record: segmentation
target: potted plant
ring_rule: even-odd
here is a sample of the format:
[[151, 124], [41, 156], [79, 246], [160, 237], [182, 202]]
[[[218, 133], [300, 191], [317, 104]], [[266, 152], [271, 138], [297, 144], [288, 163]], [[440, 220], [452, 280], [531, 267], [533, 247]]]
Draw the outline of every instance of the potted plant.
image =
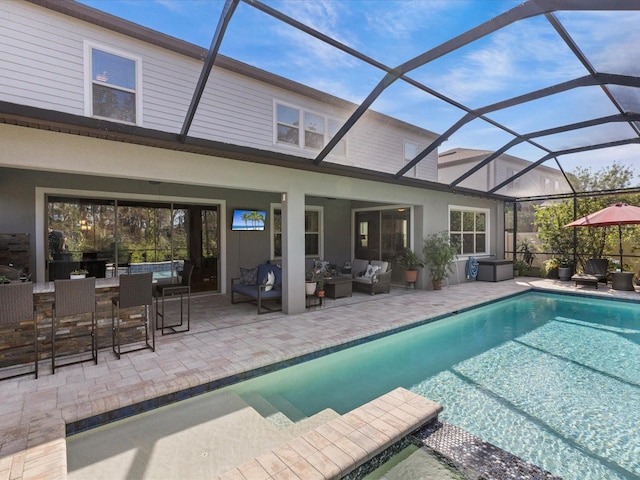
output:
[[10, 283], [10, 279], [7, 277], [3, 275], [0, 275], [0, 284]]
[[458, 251], [457, 246], [451, 243], [449, 235], [447, 231], [443, 231], [438, 233], [430, 235], [424, 240], [424, 245], [423, 250], [425, 261], [429, 268], [434, 290], [441, 290], [442, 281], [452, 272], [453, 274], [452, 265], [457, 257]]
[[315, 262], [314, 266], [311, 273], [311, 280], [316, 286], [315, 292], [318, 297], [323, 297], [325, 292], [324, 291], [324, 280], [327, 275], [327, 271], [322, 262]]
[[305, 289], [306, 295], [314, 295], [315, 291], [316, 291], [317, 283], [310, 278], [308, 280], [307, 278], [305, 285]]
[[514, 276], [523, 276], [527, 274], [528, 270], [528, 266], [523, 260], [515, 258], [513, 262], [514, 270]]
[[70, 279], [77, 279], [86, 278], [87, 273], [89, 272], [85, 269], [77, 269], [70, 272]]
[[558, 273], [559, 279], [563, 281], [567, 281], [571, 279], [572, 274], [573, 270], [573, 259], [569, 254], [563, 253], [559, 260]]
[[407, 248], [404, 254], [398, 257], [397, 260], [398, 265], [405, 270], [405, 279], [406, 283], [415, 283], [417, 279], [418, 269], [424, 267], [424, 261], [411, 249]]

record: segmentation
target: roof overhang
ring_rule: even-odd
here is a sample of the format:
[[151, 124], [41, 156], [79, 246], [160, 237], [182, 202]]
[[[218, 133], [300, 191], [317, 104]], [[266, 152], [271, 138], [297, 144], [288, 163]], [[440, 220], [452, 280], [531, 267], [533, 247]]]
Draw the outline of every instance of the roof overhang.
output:
[[157, 130], [98, 119], [0, 101], [0, 123], [88, 137], [103, 140], [121, 142], [150, 147], [262, 164], [338, 176], [452, 193], [510, 202], [513, 198], [465, 188], [452, 189], [440, 183], [408, 178], [397, 178], [392, 174], [336, 164], [315, 164], [313, 159], [232, 144], [190, 137], [182, 139], [178, 133], [169, 133]]

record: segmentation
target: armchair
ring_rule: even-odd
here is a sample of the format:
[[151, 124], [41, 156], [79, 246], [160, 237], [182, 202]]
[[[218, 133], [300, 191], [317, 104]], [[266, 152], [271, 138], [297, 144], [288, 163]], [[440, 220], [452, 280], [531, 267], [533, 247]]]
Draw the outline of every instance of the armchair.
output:
[[392, 270], [388, 267], [390, 263], [373, 259], [370, 263], [365, 260], [359, 259], [355, 259], [352, 263], [353, 288], [357, 291], [368, 293], [374, 295], [377, 293], [390, 293]]

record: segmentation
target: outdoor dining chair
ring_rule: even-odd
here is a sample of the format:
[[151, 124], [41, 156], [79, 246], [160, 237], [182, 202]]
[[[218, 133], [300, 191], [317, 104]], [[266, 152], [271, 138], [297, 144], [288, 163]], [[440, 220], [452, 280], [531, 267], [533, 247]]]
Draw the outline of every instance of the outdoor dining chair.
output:
[[[51, 340], [51, 350], [52, 372], [55, 374], [57, 349], [61, 342], [73, 344], [71, 348], [67, 348], [64, 356], [69, 356], [69, 351], [77, 354], [86, 353], [86, 345], [81, 350], [77, 340], [84, 337], [90, 337], [91, 357], [72, 361], [58, 366], [61, 367], [92, 360], [98, 364], [98, 350], [96, 312], [95, 277], [81, 279], [54, 280], [54, 297]], [[92, 315], [88, 329], [81, 320], [74, 325], [73, 320], [88, 314]], [[67, 317], [67, 326], [62, 322]], [[73, 352], [76, 346], [78, 351]]]
[[[191, 279], [194, 268], [193, 264], [185, 262], [183, 269], [181, 282], [178, 284], [158, 284], [155, 289], [156, 299], [156, 328], [161, 329], [163, 336], [167, 333], [177, 333], [189, 331], [190, 325], [190, 305]], [[180, 323], [169, 324], [165, 324], [165, 297], [180, 295]], [[183, 311], [183, 297], [187, 295], [187, 310], [186, 327], [184, 326]], [[158, 299], [161, 298], [161, 304], [158, 309]]]
[[15, 378], [13, 377], [34, 373], [38, 379], [38, 349], [37, 326], [33, 297], [33, 286], [31, 282], [0, 285], [0, 328], [2, 328], [2, 341], [0, 345], [0, 350], [6, 358], [6, 351], [20, 351], [25, 353], [17, 353], [22, 357], [29, 358], [34, 364], [34, 369], [23, 373], [19, 373], [4, 377], [2, 379]]
[[[119, 295], [112, 298], [112, 348], [118, 359], [123, 354], [148, 348], [155, 352], [155, 329], [150, 327], [151, 311], [153, 300], [152, 290], [153, 272], [134, 274], [119, 275]], [[141, 329], [144, 326], [145, 334], [144, 345], [129, 348], [126, 352], [120, 351], [123, 343], [123, 332]], [[141, 321], [135, 321], [135, 317], [129, 316], [128, 320], [124, 320], [121, 314], [121, 310], [134, 307], [144, 307], [144, 314]], [[136, 343], [140, 341], [131, 341]]]

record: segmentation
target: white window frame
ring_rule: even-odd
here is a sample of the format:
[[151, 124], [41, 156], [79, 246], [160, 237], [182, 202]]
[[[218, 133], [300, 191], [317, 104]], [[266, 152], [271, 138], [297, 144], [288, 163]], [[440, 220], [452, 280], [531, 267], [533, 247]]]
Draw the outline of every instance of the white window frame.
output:
[[542, 192], [547, 193], [551, 191], [551, 180], [549, 177], [541, 176], [540, 179], [540, 187], [542, 191]]
[[[323, 134], [324, 136], [323, 149], [333, 137], [331, 134], [331, 122], [335, 122], [342, 126], [343, 122], [326, 114], [310, 109], [302, 107], [286, 102], [275, 99], [273, 101], [273, 144], [279, 146], [316, 152], [320, 152], [317, 147], [309, 146], [305, 145], [306, 121], [305, 123], [306, 114], [311, 114], [323, 118]], [[296, 144], [278, 141], [278, 125], [279, 123], [277, 114], [278, 106], [282, 106], [293, 109], [298, 111], [298, 117], [299, 125], [295, 126], [298, 130], [298, 143]], [[344, 147], [339, 149], [338, 146], [332, 150], [331, 155], [345, 157], [347, 153], [347, 143], [346, 136], [341, 139], [339, 143], [343, 143]]]
[[[416, 157], [419, 151], [417, 143], [407, 140], [403, 140], [403, 160], [404, 158], [403, 166], [405, 166]], [[417, 165], [415, 165], [404, 175], [406, 176], [417, 177]], [[407, 155], [407, 150], [409, 146], [415, 147], [415, 155]]]
[[[473, 256], [486, 256], [490, 255], [490, 247], [491, 243], [490, 234], [490, 209], [485, 208], [454, 205], [449, 205], [447, 218], [449, 235], [451, 232], [451, 211], [460, 211], [462, 216], [461, 221], [465, 212], [481, 213], [485, 213], [485, 251], [480, 253], [475, 252], [470, 254], [469, 253], [459, 254], [458, 257], [464, 259]], [[474, 234], [479, 233], [474, 230]], [[453, 233], [458, 233], [457, 231]]]
[[[85, 116], [102, 119], [119, 123], [142, 126], [143, 122], [142, 95], [142, 61], [141, 57], [107, 46], [84, 40], [84, 110]], [[93, 114], [93, 87], [94, 83], [92, 77], [92, 53], [94, 49], [130, 60], [135, 62], [135, 66], [136, 84], [134, 93], [136, 106], [136, 121], [133, 123], [106, 117], [97, 116]], [[110, 86], [110, 88], [114, 88], [129, 92], [131, 90]]]
[[[305, 205], [305, 216], [307, 212], [318, 212], [319, 231], [317, 232], [319, 238], [318, 241], [318, 253], [316, 254], [305, 255], [305, 258], [324, 258], [324, 206], [309, 205]], [[272, 259], [281, 259], [281, 256], [275, 256], [275, 235], [278, 234], [282, 235], [282, 231], [277, 231], [275, 227], [275, 210], [279, 210], [282, 211], [282, 203], [272, 203], [270, 206], [270, 231], [272, 232], [270, 238], [270, 253]], [[307, 232], [305, 228], [305, 235], [308, 233], [316, 233], [314, 232]]]
[[[516, 190], [520, 188], [520, 181], [521, 177], [519, 177], [507, 184], [507, 189], [510, 190]], [[520, 171], [510, 167], [507, 167], [507, 179], [511, 178], [518, 173]]]

